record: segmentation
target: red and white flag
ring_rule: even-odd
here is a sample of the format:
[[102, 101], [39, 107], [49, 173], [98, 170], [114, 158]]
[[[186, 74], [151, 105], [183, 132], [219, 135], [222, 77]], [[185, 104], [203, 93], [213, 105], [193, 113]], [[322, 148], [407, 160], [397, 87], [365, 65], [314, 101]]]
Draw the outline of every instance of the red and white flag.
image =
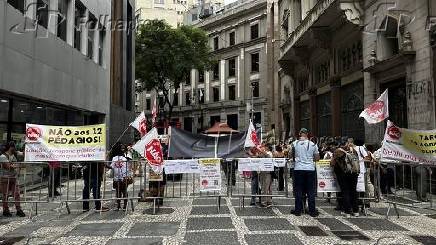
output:
[[359, 117], [363, 117], [368, 123], [369, 124], [373, 124], [378, 123], [383, 121], [387, 118], [389, 117], [388, 102], [388, 90], [385, 90], [377, 100], [373, 103], [368, 106], [359, 116]]
[[148, 161], [153, 170], [157, 174], [161, 174], [163, 169], [163, 161], [164, 163], [162, 148], [161, 144], [158, 138], [158, 133], [156, 128], [152, 128], [149, 133], [145, 135], [142, 139], [135, 144], [132, 148]]
[[129, 125], [135, 128], [140, 133], [141, 137], [141, 138], [147, 134], [147, 120], [144, 112], [140, 112], [142, 113]]
[[152, 110], [152, 125], [154, 128], [155, 121], [156, 123], [157, 111], [157, 106], [156, 97], [155, 95], [154, 102]]
[[254, 147], [260, 145], [259, 139], [258, 139], [255, 128], [251, 120], [250, 119], [250, 124], [247, 133], [244, 145], [245, 148], [252, 147]]

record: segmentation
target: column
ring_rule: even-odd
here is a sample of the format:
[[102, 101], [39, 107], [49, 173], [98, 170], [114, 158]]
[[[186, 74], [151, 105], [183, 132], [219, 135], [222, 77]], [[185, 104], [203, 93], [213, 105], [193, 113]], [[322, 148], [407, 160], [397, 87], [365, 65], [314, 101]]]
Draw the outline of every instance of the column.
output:
[[70, 0], [72, 1], [68, 1], [68, 7], [66, 19], [67, 23], [67, 43], [71, 46], [73, 46], [74, 40], [74, 28], [75, 10], [75, 0]]
[[223, 101], [225, 100], [225, 96], [226, 72], [226, 60], [221, 60], [220, 63], [220, 91], [220, 100]]
[[211, 72], [209, 71], [207, 71], [205, 75], [205, 82], [204, 89], [205, 103], [207, 103], [211, 100], [209, 98], [210, 96], [210, 76]]
[[317, 94], [317, 90], [315, 89], [311, 89], [309, 92], [309, 97], [310, 97], [309, 101], [310, 107], [310, 127], [311, 127], [310, 131], [311, 131], [313, 136], [318, 136], [318, 121], [317, 104], [317, 100], [316, 98]]
[[58, 21], [58, 16], [57, 12], [58, 8], [58, 0], [51, 0], [49, 3], [48, 22], [48, 31], [53, 34], [56, 35], [57, 35], [57, 24], [59, 20]]
[[300, 100], [299, 96], [298, 96], [294, 98], [294, 132], [294, 136], [297, 137], [298, 137], [300, 128]]
[[341, 134], [341, 83], [340, 79], [336, 79], [336, 80], [330, 82], [331, 96], [332, 121], [332, 136], [340, 136]]
[[[88, 41], [87, 43], [88, 33], [88, 26], [86, 23], [82, 23], [80, 24], [81, 34], [81, 50], [82, 54], [86, 56], [87, 55]], [[89, 15], [89, 11], [90, 10], [86, 9], [85, 14], [85, 18], [88, 22]]]

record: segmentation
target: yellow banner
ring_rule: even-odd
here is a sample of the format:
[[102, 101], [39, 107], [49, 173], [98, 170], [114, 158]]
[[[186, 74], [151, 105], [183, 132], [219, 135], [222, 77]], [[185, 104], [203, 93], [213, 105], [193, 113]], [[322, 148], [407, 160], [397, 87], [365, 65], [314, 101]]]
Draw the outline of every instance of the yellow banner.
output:
[[436, 131], [415, 131], [404, 129], [402, 129], [402, 136], [400, 141], [406, 149], [410, 151], [419, 155], [431, 155], [436, 158]]

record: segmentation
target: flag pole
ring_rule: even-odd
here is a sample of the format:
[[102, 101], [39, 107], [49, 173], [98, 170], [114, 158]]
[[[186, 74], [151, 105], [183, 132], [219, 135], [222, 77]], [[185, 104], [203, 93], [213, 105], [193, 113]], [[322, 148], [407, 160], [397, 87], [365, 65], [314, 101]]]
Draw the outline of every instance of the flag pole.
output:
[[118, 138], [116, 141], [111, 147], [109, 151], [110, 153], [112, 150], [114, 145], [120, 141], [121, 139], [125, 134], [130, 127], [130, 126], [131, 125], [127, 126], [120, 136]]

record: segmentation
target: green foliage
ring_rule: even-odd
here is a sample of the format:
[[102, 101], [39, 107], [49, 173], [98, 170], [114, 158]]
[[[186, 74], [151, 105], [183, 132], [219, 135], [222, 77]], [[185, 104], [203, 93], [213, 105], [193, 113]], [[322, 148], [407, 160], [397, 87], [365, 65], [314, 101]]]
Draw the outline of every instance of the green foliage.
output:
[[172, 103], [169, 99], [169, 88], [178, 88], [181, 82], [189, 81], [191, 69], [205, 70], [210, 68], [213, 62], [211, 57], [207, 34], [202, 30], [194, 27], [184, 26], [175, 29], [168, 25], [165, 21], [159, 20], [150, 20], [139, 26], [136, 38], [136, 78], [143, 83], [142, 90], [151, 90], [162, 91], [165, 97], [165, 102], [169, 107], [172, 112]]

